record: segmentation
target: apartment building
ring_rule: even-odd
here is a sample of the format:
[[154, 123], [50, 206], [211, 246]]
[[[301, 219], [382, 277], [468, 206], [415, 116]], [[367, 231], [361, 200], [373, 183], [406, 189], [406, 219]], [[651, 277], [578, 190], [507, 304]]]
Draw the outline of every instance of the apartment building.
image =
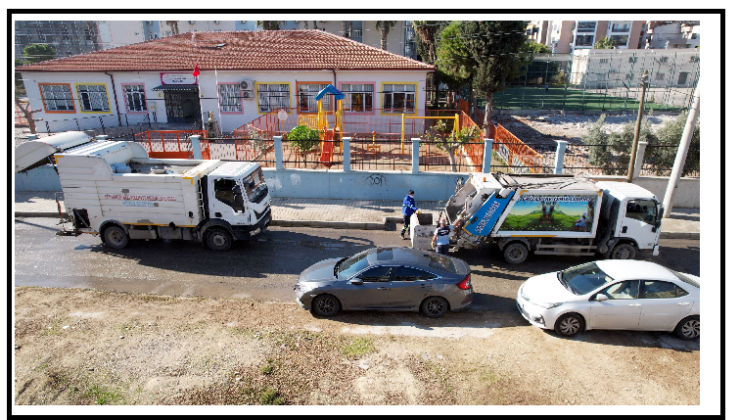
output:
[[57, 57], [66, 57], [100, 50], [105, 48], [100, 37], [100, 33], [97, 21], [15, 21], [15, 37], [14, 48], [16, 58], [22, 58], [23, 50], [27, 46], [37, 44], [46, 44], [54, 47]]
[[643, 44], [646, 49], [662, 49], [685, 48], [695, 48], [699, 46], [700, 38], [700, 21], [647, 21]]
[[644, 21], [549, 21], [546, 29], [543, 43], [551, 47], [554, 53], [569, 54], [581, 49], [593, 49], [595, 43], [603, 37], [611, 37], [615, 42], [615, 49], [639, 49], [644, 29]]

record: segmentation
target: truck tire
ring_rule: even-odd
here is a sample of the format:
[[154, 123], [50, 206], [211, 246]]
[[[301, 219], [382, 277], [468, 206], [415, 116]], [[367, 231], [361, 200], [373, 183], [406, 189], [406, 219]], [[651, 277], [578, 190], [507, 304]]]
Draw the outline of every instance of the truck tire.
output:
[[519, 264], [525, 261], [528, 255], [528, 249], [523, 243], [519, 242], [513, 242], [504, 247], [504, 258], [507, 263], [514, 265]]
[[122, 249], [126, 247], [129, 241], [129, 238], [125, 231], [119, 226], [109, 226], [104, 230], [103, 235], [103, 241], [105, 245], [114, 249]]
[[215, 228], [209, 230], [206, 234], [206, 244], [211, 250], [218, 251], [227, 251], [231, 247], [233, 240], [230, 233], [224, 229], [219, 228]]
[[633, 259], [636, 254], [636, 250], [634, 246], [628, 243], [620, 243], [613, 248], [611, 255], [611, 259]]

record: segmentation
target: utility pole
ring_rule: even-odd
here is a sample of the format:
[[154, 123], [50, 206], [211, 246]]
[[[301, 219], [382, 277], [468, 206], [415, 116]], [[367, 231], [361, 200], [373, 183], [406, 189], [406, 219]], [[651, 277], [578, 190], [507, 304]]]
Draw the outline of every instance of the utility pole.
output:
[[627, 178], [627, 182], [631, 183], [633, 179], [635, 158], [638, 145], [644, 101], [645, 93], [648, 82], [648, 72], [649, 71], [645, 70], [641, 78], [642, 89], [636, 124], [635, 132], [630, 159]]
[[670, 217], [674, 192], [677, 188], [692, 138], [699, 110], [699, 99], [700, 95], [699, 82], [698, 80], [694, 95], [694, 101], [690, 110], [678, 149], [667, 188], [663, 203], [664, 207], [664, 217]]

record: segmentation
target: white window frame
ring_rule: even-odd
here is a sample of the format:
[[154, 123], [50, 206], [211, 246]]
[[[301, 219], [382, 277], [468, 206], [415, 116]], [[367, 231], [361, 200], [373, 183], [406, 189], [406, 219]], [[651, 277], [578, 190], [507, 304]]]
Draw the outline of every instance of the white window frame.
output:
[[[107, 113], [111, 112], [110, 108], [110, 104], [107, 91], [107, 86], [102, 83], [93, 83], [89, 84], [81, 83], [79, 84], [75, 84], [75, 89], [77, 93], [81, 112], [86, 112]], [[102, 87], [102, 90], [97, 89], [91, 90], [89, 89], [94, 86], [97, 87]], [[86, 109], [85, 100], [87, 100], [90, 106], [90, 109]], [[94, 107], [93, 104], [100, 104], [99, 109]]]
[[[303, 114], [314, 114], [318, 113], [318, 102], [314, 99], [317, 94], [331, 83], [327, 82], [322, 82], [318, 83], [314, 82], [304, 82], [296, 82], [298, 99], [297, 104], [297, 112]], [[324, 113], [331, 112], [333, 111], [332, 101], [333, 95], [326, 94], [322, 99], [322, 107]], [[304, 98], [306, 106], [304, 108]]]
[[[144, 84], [126, 83], [123, 86], [126, 108], [127, 113], [147, 113], [146, 93], [144, 88]], [[135, 109], [137, 104], [141, 109], [139, 110]]]
[[269, 82], [265, 83], [257, 83], [258, 98], [257, 103], [259, 113], [267, 113], [281, 109], [287, 110], [285, 112], [290, 112], [291, 105], [290, 96], [290, 83], [286, 82]]
[[242, 95], [239, 83], [220, 83], [218, 86], [218, 96], [220, 109], [222, 113], [243, 113], [242, 99]]
[[[382, 108], [381, 110], [383, 114], [416, 114], [416, 106], [417, 94], [416, 90], [417, 86], [415, 83], [382, 83]], [[403, 95], [403, 109], [398, 109], [393, 107], [393, 103], [396, 98], [400, 97], [400, 95]], [[408, 107], [409, 101], [413, 102], [413, 108]], [[390, 101], [390, 107], [386, 107], [387, 101]], [[413, 91], [406, 89], [413, 88]]]
[[[343, 102], [343, 112], [360, 113], [374, 113], [374, 84], [370, 83], [343, 83], [340, 90], [348, 96]], [[352, 109], [353, 102], [353, 98], [359, 96], [360, 98], [361, 110], [356, 110]], [[368, 96], [370, 99], [370, 104], [368, 109], [367, 100]]]

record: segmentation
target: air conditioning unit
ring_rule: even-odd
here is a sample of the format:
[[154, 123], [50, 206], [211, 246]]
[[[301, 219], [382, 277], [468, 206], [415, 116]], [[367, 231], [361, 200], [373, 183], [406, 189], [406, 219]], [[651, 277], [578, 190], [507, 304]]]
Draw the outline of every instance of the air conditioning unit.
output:
[[242, 90], [242, 99], [254, 99], [255, 97], [254, 91], [250, 90]]
[[254, 81], [252, 80], [244, 80], [240, 82], [240, 89], [243, 90], [250, 90], [250, 91], [254, 90]]

